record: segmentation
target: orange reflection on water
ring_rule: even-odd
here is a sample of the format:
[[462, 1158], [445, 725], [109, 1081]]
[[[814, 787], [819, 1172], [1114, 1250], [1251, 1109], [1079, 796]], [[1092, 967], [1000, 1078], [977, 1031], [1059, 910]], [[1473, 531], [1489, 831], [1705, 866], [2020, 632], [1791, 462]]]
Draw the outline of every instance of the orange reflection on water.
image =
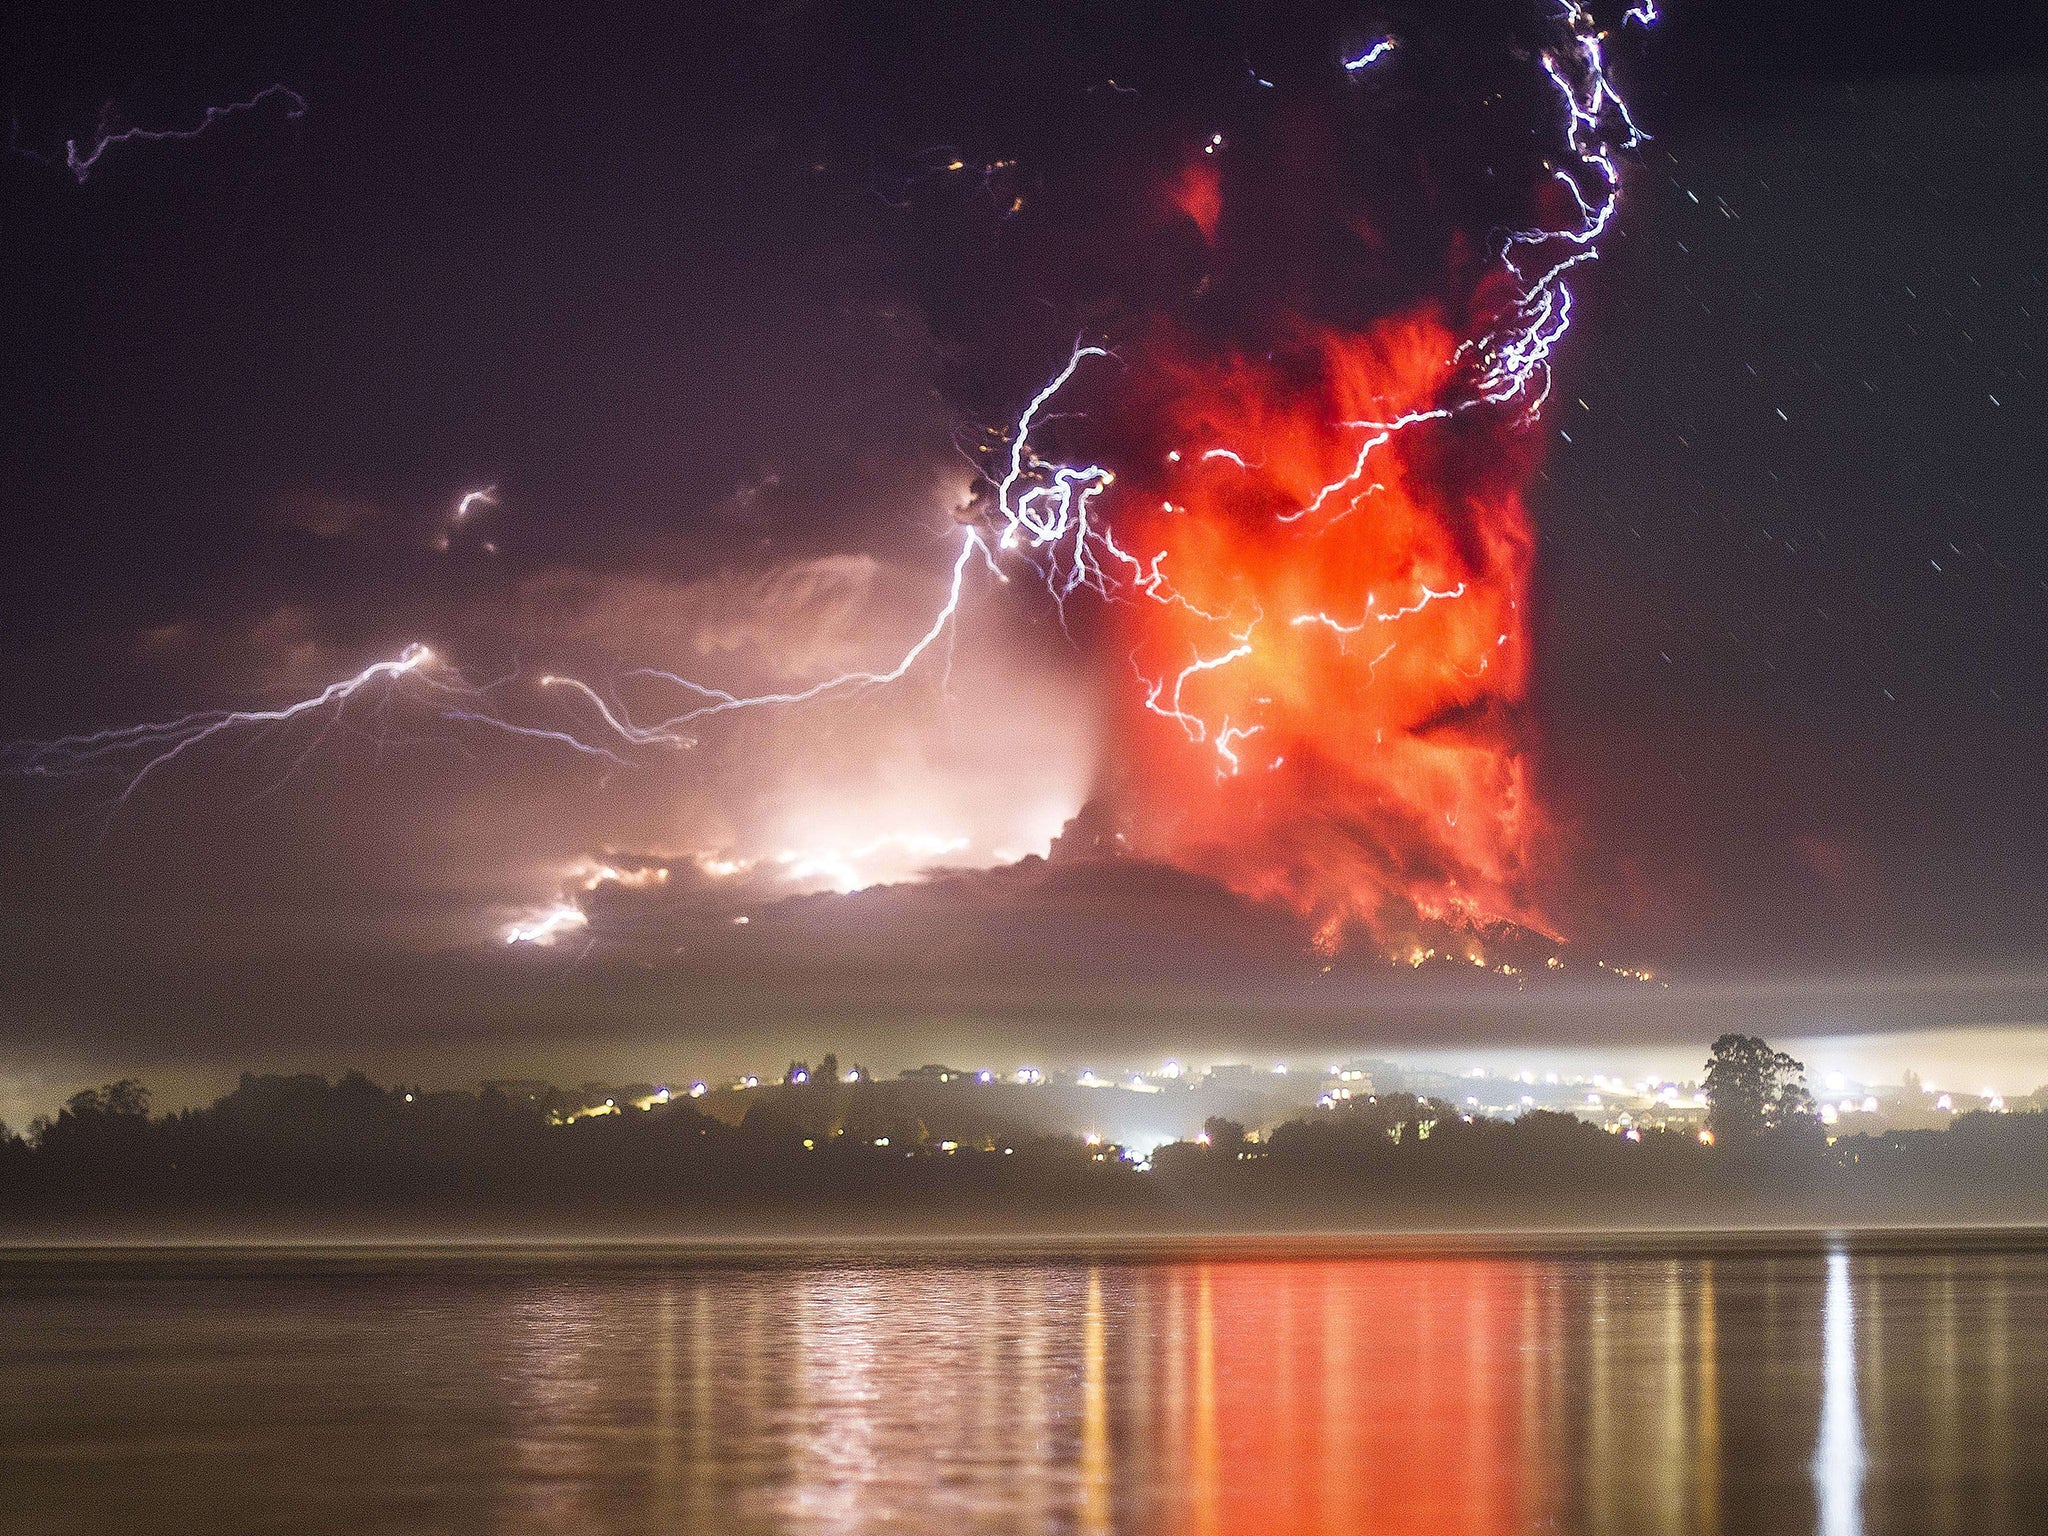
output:
[[1524, 1286], [1517, 1265], [1446, 1260], [1389, 1260], [1366, 1265], [1281, 1261], [1205, 1264], [1158, 1277], [1192, 1293], [1193, 1336], [1168, 1347], [1192, 1348], [1193, 1433], [1178, 1446], [1183, 1465], [1167, 1468], [1166, 1486], [1185, 1489], [1184, 1520], [1169, 1523], [1200, 1533], [1386, 1533], [1517, 1529], [1543, 1500], [1544, 1475], [1522, 1413], [1524, 1379], [1535, 1357], [1525, 1346]]
[[12, 1509], [60, 1512], [36, 1529], [157, 1536], [275, 1530], [280, 1509], [319, 1536], [393, 1530], [697, 1536], [1297, 1536], [1568, 1531], [1593, 1536], [1777, 1536], [1798, 1531], [2034, 1536], [2048, 1488], [2048, 1239], [1942, 1240], [1916, 1235], [1833, 1246], [1790, 1239], [1647, 1252], [1568, 1246], [1547, 1254], [1078, 1257], [1072, 1254], [727, 1262], [687, 1254], [588, 1260], [551, 1255], [32, 1259], [0, 1267], [0, 1478]]
[[534, 1287], [508, 1307], [514, 1484], [508, 1502], [530, 1529], [562, 1529], [602, 1516], [614, 1527], [672, 1531], [1131, 1536], [1344, 1536], [1563, 1530], [1619, 1536], [1857, 1528], [1870, 1507], [1917, 1509], [1915, 1530], [2010, 1528], [2023, 1427], [2015, 1409], [2025, 1295], [2048, 1297], [2048, 1265], [2019, 1292], [2000, 1258], [1973, 1260], [1975, 1311], [1965, 1312], [1952, 1257], [1765, 1254], [1240, 1256], [1124, 1262], [1057, 1257], [1014, 1263], [856, 1263], [720, 1270], [616, 1285]]

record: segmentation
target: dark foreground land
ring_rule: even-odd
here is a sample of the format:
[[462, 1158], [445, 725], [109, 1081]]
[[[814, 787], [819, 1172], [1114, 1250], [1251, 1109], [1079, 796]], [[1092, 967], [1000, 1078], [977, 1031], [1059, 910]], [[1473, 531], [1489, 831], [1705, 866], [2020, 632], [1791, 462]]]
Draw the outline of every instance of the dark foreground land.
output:
[[1497, 1122], [1398, 1093], [1334, 1106], [1247, 1138], [1237, 1124], [1212, 1120], [1208, 1140], [1160, 1147], [1144, 1166], [1122, 1149], [957, 1117], [929, 1124], [886, 1086], [765, 1089], [737, 1125], [702, 1112], [686, 1098], [572, 1120], [496, 1093], [406, 1093], [359, 1079], [252, 1078], [209, 1108], [153, 1118], [132, 1084], [79, 1095], [55, 1121], [0, 1144], [0, 1238], [21, 1241], [150, 1237], [603, 1235], [645, 1237], [908, 1231], [929, 1233], [1629, 1229], [2048, 1224], [2048, 1113], [1965, 1114], [1946, 1129], [1825, 1140], [1811, 1120], [1708, 1146], [1694, 1133], [1644, 1131], [1633, 1140], [1548, 1112]]

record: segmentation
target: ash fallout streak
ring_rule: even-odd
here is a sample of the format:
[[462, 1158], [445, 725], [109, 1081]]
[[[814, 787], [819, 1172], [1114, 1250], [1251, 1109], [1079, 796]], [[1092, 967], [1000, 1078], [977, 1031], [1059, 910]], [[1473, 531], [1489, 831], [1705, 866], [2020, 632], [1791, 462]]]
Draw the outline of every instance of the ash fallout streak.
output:
[[[1444, 945], [1483, 965], [1488, 934], [1513, 928], [1556, 939], [1542, 899], [1551, 831], [1530, 785], [1527, 701], [1534, 536], [1522, 499], [1559, 347], [1573, 323], [1572, 273], [1595, 259], [1620, 207], [1624, 157], [1644, 139], [1614, 83], [1612, 34], [1578, 0], [1568, 0], [1525, 63], [1550, 110], [1552, 150], [1528, 220], [1449, 254], [1428, 291], [1363, 321], [1301, 304], [1270, 313], [1258, 342], [1216, 335], [1164, 308], [1080, 340], [979, 463], [986, 488], [961, 516], [945, 599], [895, 662], [776, 692], [743, 695], [668, 671], [638, 667], [605, 682], [549, 673], [475, 683], [421, 642], [287, 707], [204, 711], [141, 725], [8, 746], [5, 767], [25, 775], [110, 774], [122, 783], [111, 816], [167, 767], [231, 738], [277, 753], [286, 768], [343, 731], [382, 736], [394, 697], [424, 706], [441, 729], [501, 732], [622, 770], [643, 753], [689, 749], [721, 716], [831, 702], [943, 664], [961, 609], [982, 590], [1034, 576], [1063, 623], [1082, 598], [1106, 668], [1135, 675], [1115, 713], [1104, 793], [1134, 850], [1294, 910], [1326, 953], [1360, 932], [1407, 959]], [[1257, 262], [1233, 256], [1233, 210], [1260, 170], [1236, 174], [1233, 136], [1212, 131], [1156, 170], [1164, 201], [1211, 252], [1203, 296], [1248, 278]], [[1329, 53], [1323, 68], [1367, 113], [1414, 50], [1390, 32]], [[572, 906], [511, 929], [511, 942], [547, 942], [578, 925]], [[448, 526], [495, 502], [493, 487], [463, 493]], [[1360, 239], [1375, 241], [1369, 209], [1355, 211]], [[1647, 27], [1657, 12], [1644, 4], [1626, 18]], [[125, 136], [102, 137], [84, 167]]]

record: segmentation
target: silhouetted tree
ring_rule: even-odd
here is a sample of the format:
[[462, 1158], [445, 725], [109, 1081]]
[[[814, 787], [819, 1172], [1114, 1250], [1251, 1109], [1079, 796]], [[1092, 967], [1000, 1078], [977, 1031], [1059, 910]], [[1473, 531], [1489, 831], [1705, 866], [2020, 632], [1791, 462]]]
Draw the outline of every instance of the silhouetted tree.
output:
[[[1025, 1211], [1047, 1214], [1172, 1213], [1193, 1221], [1521, 1220], [1541, 1215], [1647, 1223], [1670, 1211], [1835, 1220], [1884, 1216], [2040, 1220], [2048, 1210], [2048, 1114], [1959, 1114], [1948, 1128], [1841, 1137], [1825, 1152], [1797, 1062], [1748, 1036], [1717, 1040], [1708, 1074], [1718, 1128], [1754, 1154], [1730, 1157], [1678, 1129], [1616, 1136], [1567, 1114], [1533, 1109], [1508, 1122], [1401, 1093], [1334, 1102], [1289, 1121], [1249, 1148], [1242, 1123], [1218, 1116], [1204, 1126], [1210, 1146], [1181, 1143], [1159, 1148], [1146, 1175], [1109, 1149], [1005, 1124], [999, 1095], [915, 1082], [763, 1087], [711, 1107], [680, 1099], [626, 1112], [641, 1097], [617, 1086], [564, 1095], [539, 1084], [481, 1093], [380, 1087], [363, 1076], [248, 1075], [212, 1105], [151, 1118], [147, 1091], [131, 1079], [76, 1094], [25, 1142], [0, 1130], [0, 1223], [52, 1215], [190, 1211], [519, 1215], [633, 1208], [730, 1212], [761, 1196], [826, 1209]], [[617, 1098], [620, 1113], [569, 1117], [593, 1099]]]
[[1729, 1033], [1713, 1042], [1705, 1076], [1705, 1089], [1709, 1101], [1708, 1128], [1718, 1141], [1751, 1141], [1768, 1133], [1800, 1130], [1812, 1122], [1814, 1106], [1803, 1079], [1803, 1064], [1758, 1037]]
[[139, 1080], [125, 1078], [96, 1090], [86, 1090], [74, 1095], [67, 1103], [67, 1109], [73, 1114], [147, 1118], [152, 1098], [148, 1090]]
[[130, 1161], [141, 1162], [150, 1131], [148, 1090], [136, 1079], [123, 1079], [96, 1089], [86, 1089], [72, 1095], [53, 1121], [44, 1123], [36, 1138], [38, 1150], [62, 1162], [93, 1166]]
[[753, 1146], [760, 1149], [787, 1150], [802, 1143], [803, 1131], [802, 1126], [774, 1104], [764, 1099], [751, 1104], [740, 1122], [739, 1133]]
[[1246, 1128], [1241, 1122], [1222, 1116], [1211, 1116], [1204, 1120], [1203, 1133], [1208, 1139], [1211, 1149], [1233, 1158], [1242, 1151], [1246, 1140]]

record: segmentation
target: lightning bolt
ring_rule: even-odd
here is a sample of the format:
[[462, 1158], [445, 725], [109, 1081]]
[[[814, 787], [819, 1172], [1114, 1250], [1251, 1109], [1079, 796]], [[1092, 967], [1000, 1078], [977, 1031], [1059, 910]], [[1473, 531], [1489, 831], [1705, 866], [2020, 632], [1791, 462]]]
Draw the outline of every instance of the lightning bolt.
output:
[[[515, 717], [419, 644], [282, 709], [202, 711], [163, 721], [0, 748], [0, 766], [22, 775], [124, 774], [120, 805], [173, 762], [227, 736], [278, 732], [311, 720], [332, 731], [358, 696], [373, 690], [418, 689], [441, 704], [441, 717], [621, 764], [636, 750], [685, 750], [697, 743], [690, 727], [714, 717], [746, 711], [798, 707], [897, 683], [954, 632], [975, 569], [1007, 585], [1006, 561], [1034, 566], [1056, 604], [1086, 590], [1106, 601], [1148, 601], [1182, 606], [1223, 630], [1216, 647], [1168, 678], [1138, 673], [1146, 710], [1177, 722], [1193, 744], [1209, 743], [1230, 775], [1242, 768], [1239, 745], [1265, 728], [1259, 721], [1210, 723], [1189, 699], [1196, 682], [1255, 653], [1265, 617], [1211, 613], [1195, 607], [1166, 577], [1164, 552], [1134, 549], [1114, 532], [1116, 472], [1100, 463], [1066, 463], [1042, 453], [1035, 435], [1084, 368], [1119, 359], [1107, 345], [1076, 342], [1061, 368], [1025, 402], [990, 479], [993, 505], [984, 520], [962, 525], [943, 600], [926, 626], [891, 665], [839, 674], [801, 688], [745, 695], [651, 668], [625, 674], [677, 690], [687, 701], [663, 718], [643, 721], [589, 682], [553, 673], [540, 679], [541, 690], [562, 694], [586, 722], [575, 729]], [[1565, 156], [1550, 174], [1567, 191], [1574, 217], [1567, 225], [1510, 230], [1500, 237], [1494, 254], [1515, 295], [1488, 329], [1456, 347], [1451, 397], [1383, 419], [1333, 422], [1340, 431], [1360, 434], [1349, 468], [1296, 509], [1274, 515], [1281, 524], [1301, 523], [1343, 501], [1340, 517], [1375, 487], [1363, 484], [1375, 456], [1395, 439], [1479, 410], [1508, 408], [1533, 424], [1551, 392], [1551, 362], [1573, 319], [1570, 274], [1594, 258], [1619, 211], [1622, 156], [1644, 140], [1614, 84], [1600, 27], [1581, 0], [1562, 0], [1557, 41], [1538, 60], [1560, 110]], [[69, 144], [66, 162], [81, 183], [114, 145], [195, 138], [224, 118], [281, 99], [294, 120], [307, 109], [299, 94], [277, 84], [242, 102], [210, 109], [195, 128], [103, 132], [87, 150]], [[1368, 593], [1365, 616], [1353, 625], [1319, 612], [1288, 615], [1288, 626], [1321, 625], [1344, 637], [1463, 596], [1462, 580], [1387, 611]], [[1337, 63], [1351, 75], [1384, 63], [1401, 45], [1386, 35]], [[495, 486], [463, 494], [450, 525], [494, 501]], [[1232, 448], [1202, 450], [1197, 462], [1250, 468]], [[1629, 8], [1625, 19], [1646, 26], [1658, 19], [1655, 0]]]
[[1356, 635], [1365, 629], [1367, 621], [1392, 622], [1420, 613], [1434, 602], [1451, 600], [1464, 596], [1467, 584], [1461, 581], [1451, 588], [1444, 590], [1434, 590], [1423, 584], [1420, 596], [1414, 603], [1388, 611], [1375, 611], [1376, 596], [1368, 593], [1365, 617], [1355, 624], [1346, 624], [1321, 611], [1296, 615], [1290, 621], [1293, 626], [1322, 625], [1343, 636]]
[[181, 760], [225, 739], [246, 738], [251, 744], [308, 726], [316, 728], [288, 763], [285, 778], [320, 750], [336, 731], [348, 726], [353, 703], [373, 696], [381, 707], [400, 689], [411, 690], [444, 721], [470, 723], [533, 740], [552, 743], [623, 768], [631, 765], [618, 755], [570, 733], [513, 721], [490, 709], [491, 695], [510, 679], [480, 687], [469, 682], [424, 644], [411, 644], [395, 657], [378, 661], [299, 700], [269, 709], [220, 709], [196, 711], [154, 722], [0, 746], [0, 769], [17, 776], [39, 778], [113, 777], [120, 783], [107, 812], [109, 828], [145, 785]]
[[605, 728], [633, 746], [685, 747], [695, 745], [695, 738], [679, 734], [681, 728], [700, 719], [737, 711], [805, 704], [836, 693], [866, 689], [901, 681], [935, 643], [952, 630], [962, 603], [967, 575], [978, 559], [999, 581], [1007, 582], [979, 529], [967, 528], [952, 568], [947, 597], [927, 628], [891, 668], [851, 672], [832, 677], [800, 690], [740, 696], [654, 669], [638, 669], [632, 674], [662, 680], [696, 695], [705, 701], [655, 724], [642, 725], [604, 699], [595, 688], [576, 678], [550, 675], [541, 679], [542, 687], [566, 689], [591, 704]]
[[298, 92], [282, 84], [272, 84], [245, 100], [206, 109], [202, 120], [193, 127], [185, 129], [159, 129], [131, 128], [117, 132], [98, 131], [90, 147], [82, 150], [76, 140], [66, 141], [66, 165], [79, 184], [86, 182], [107, 151], [119, 145], [131, 143], [156, 143], [191, 140], [202, 136], [217, 123], [232, 116], [253, 111], [272, 99], [284, 100], [287, 120], [296, 121], [306, 115], [307, 103]]
[[1392, 36], [1384, 36], [1369, 44], [1365, 49], [1355, 56], [1341, 60], [1342, 69], [1350, 73], [1362, 72], [1392, 53], [1399, 47], [1399, 40]]

